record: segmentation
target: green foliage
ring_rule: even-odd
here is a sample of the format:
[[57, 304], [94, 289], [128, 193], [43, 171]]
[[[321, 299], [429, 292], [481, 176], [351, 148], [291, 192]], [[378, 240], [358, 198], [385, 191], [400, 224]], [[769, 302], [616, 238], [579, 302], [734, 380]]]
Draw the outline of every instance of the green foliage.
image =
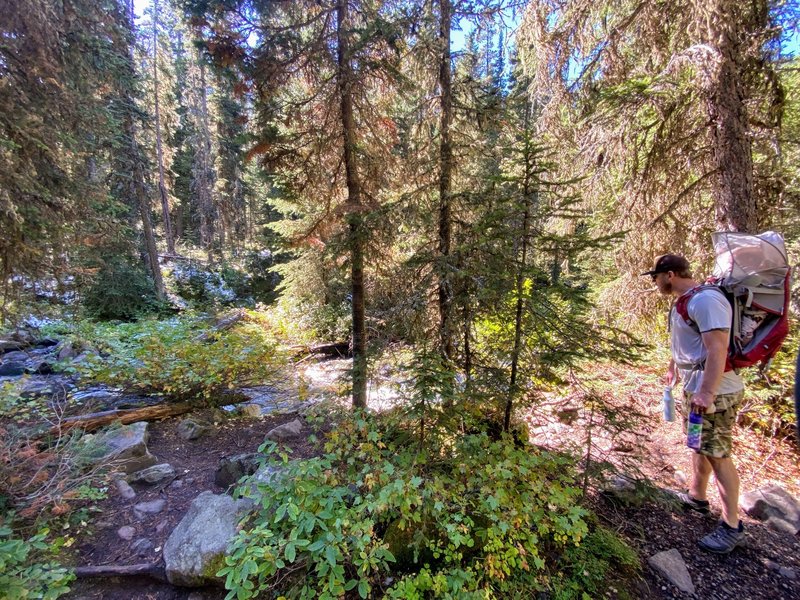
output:
[[[639, 558], [633, 549], [612, 532], [597, 525], [587, 536], [581, 545], [567, 547], [558, 564], [565, 575], [555, 578], [553, 600], [569, 600], [600, 597], [613, 580], [622, 581], [623, 577], [636, 575], [640, 568]], [[627, 597], [623, 593], [620, 597]]]
[[[494, 442], [484, 434], [451, 438], [433, 450], [407, 443], [407, 422], [379, 423], [358, 415], [343, 420], [331, 431], [322, 456], [303, 461], [292, 461], [270, 441], [260, 449], [267, 454], [265, 466], [273, 475], [267, 485], [256, 475], [245, 482], [238, 493], [256, 498], [260, 510], [244, 525], [219, 575], [225, 577], [229, 599], [251, 598], [268, 591], [290, 598], [334, 598], [356, 593], [361, 597], [404, 598], [501, 598], [544, 591], [569, 550], [580, 546], [589, 532], [585, 519], [587, 511], [578, 505], [579, 491], [571, 485], [573, 461], [568, 457], [516, 445], [508, 437]], [[597, 535], [582, 557], [610, 561], [623, 551]], [[576, 584], [600, 589], [603, 580], [593, 579]], [[387, 589], [385, 578], [391, 573], [395, 580]]]
[[177, 318], [161, 321], [150, 321], [114, 326], [84, 324], [82, 333], [88, 340], [88, 345], [99, 350], [77, 368], [82, 374], [102, 383], [148, 393], [160, 393], [178, 400], [201, 398], [208, 399], [227, 390], [253, 382], [264, 383], [273, 378], [280, 362], [275, 341], [265, 328], [255, 313], [248, 313], [247, 317], [231, 330], [213, 334], [204, 342], [197, 337], [212, 326], [201, 319]]
[[93, 282], [83, 295], [83, 303], [89, 316], [99, 320], [114, 320], [131, 321], [164, 308], [155, 295], [152, 282], [141, 267], [122, 259], [117, 259], [109, 262], [99, 271]]
[[38, 599], [53, 600], [70, 591], [69, 584], [74, 578], [74, 573], [52, 561], [44, 562], [54, 549], [45, 541], [49, 532], [46, 528], [28, 539], [22, 539], [15, 536], [10, 528], [0, 524], [0, 589], [3, 593], [3, 598], [9, 600]]

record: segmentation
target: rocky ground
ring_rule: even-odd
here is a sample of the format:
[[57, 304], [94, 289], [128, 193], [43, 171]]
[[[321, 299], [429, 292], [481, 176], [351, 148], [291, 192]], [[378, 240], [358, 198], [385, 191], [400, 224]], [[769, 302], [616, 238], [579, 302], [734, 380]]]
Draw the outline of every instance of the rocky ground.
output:
[[[585, 458], [589, 447], [592, 465], [608, 463], [625, 476], [607, 476], [587, 481], [587, 500], [607, 526], [620, 532], [642, 556], [642, 578], [631, 585], [638, 597], [657, 600], [690, 598], [733, 599], [800, 599], [800, 539], [796, 531], [782, 531], [744, 514], [750, 545], [727, 556], [712, 556], [697, 548], [696, 541], [713, 528], [718, 512], [710, 518], [684, 512], [669, 502], [659, 490], [685, 488], [690, 459], [678, 424], [662, 422], [657, 374], [645, 368], [636, 370], [606, 367], [596, 369], [593, 381], [573, 385], [569, 394], [546, 395], [532, 400], [534, 407], [524, 413], [533, 443], [558, 448], [567, 447]], [[166, 542], [199, 494], [206, 491], [221, 496], [238, 473], [221, 469], [228, 459], [255, 452], [270, 430], [298, 421], [298, 411], [307, 400], [339, 392], [338, 377], [348, 368], [346, 361], [306, 362], [295, 369], [295, 382], [282, 390], [252, 388], [250, 405], [235, 412], [208, 410], [148, 424], [148, 464], [170, 465], [156, 470], [155, 482], [112, 483], [107, 497], [97, 503], [98, 511], [79, 534], [72, 558], [77, 566], [162, 564]], [[736, 431], [735, 450], [745, 493], [776, 483], [796, 498], [800, 498], [800, 474], [798, 445], [790, 438], [769, 438], [742, 426]], [[226, 596], [220, 589], [179, 587], [141, 576], [78, 579], [67, 599], [217, 599]], [[31, 374], [28, 386], [50, 393], [65, 383], [49, 372], [41, 357], [54, 353], [51, 345], [32, 355], [11, 354], [5, 376], [16, 377], [24, 370]], [[307, 440], [311, 430], [300, 415], [300, 430], [286, 437], [295, 458], [309, 457], [320, 449]], [[679, 585], [666, 578], [647, 561], [665, 551], [682, 566], [685, 581]], [[121, 398], [111, 390], [85, 390], [85, 402], [94, 409], [104, 406], [124, 406], [130, 399]], [[374, 389], [372, 397], [385, 407], [396, 399], [391, 391]], [[623, 414], [634, 424], [616, 433], [613, 421]], [[205, 428], [198, 437], [188, 421]], [[719, 498], [712, 489], [711, 505], [719, 507]], [[694, 595], [680, 587], [694, 587]]]

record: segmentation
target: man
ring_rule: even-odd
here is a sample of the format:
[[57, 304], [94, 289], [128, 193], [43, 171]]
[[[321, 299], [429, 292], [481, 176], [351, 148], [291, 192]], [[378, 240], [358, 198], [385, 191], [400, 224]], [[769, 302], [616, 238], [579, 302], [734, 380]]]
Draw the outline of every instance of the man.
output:
[[[701, 446], [692, 457], [692, 480], [688, 493], [677, 493], [684, 506], [705, 514], [709, 513], [707, 486], [713, 471], [722, 503], [722, 518], [717, 529], [699, 541], [699, 546], [711, 552], [725, 554], [745, 543], [744, 529], [738, 515], [739, 477], [731, 457], [731, 432], [743, 394], [743, 381], [735, 371], [725, 371], [732, 317], [732, 309], [723, 294], [713, 288], [704, 288], [690, 295], [686, 307], [691, 324], [673, 308], [670, 314], [671, 359], [665, 379], [668, 385], [674, 385], [680, 379], [684, 380], [681, 408], [685, 433], [689, 411], [694, 410], [703, 414]], [[698, 287], [698, 283], [692, 278], [688, 261], [681, 255], [667, 254], [656, 258], [653, 269], [642, 274], [650, 276], [661, 294], [670, 295], [677, 299]]]

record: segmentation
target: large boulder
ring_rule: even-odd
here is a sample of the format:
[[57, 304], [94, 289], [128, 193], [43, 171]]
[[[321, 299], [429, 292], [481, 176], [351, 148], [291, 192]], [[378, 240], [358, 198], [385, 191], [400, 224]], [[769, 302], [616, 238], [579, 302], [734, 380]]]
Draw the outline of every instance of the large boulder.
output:
[[83, 436], [91, 462], [95, 464], [108, 464], [123, 472], [129, 474], [157, 464], [157, 459], [147, 450], [148, 430], [148, 425], [145, 421], [113, 428], [101, 433]]
[[793, 534], [800, 532], [800, 502], [778, 484], [770, 484], [754, 491], [743, 494], [740, 503], [741, 507], [753, 518], [766, 522], [775, 529], [786, 531]]
[[215, 575], [224, 565], [224, 560], [230, 544], [237, 533], [237, 526], [242, 517], [252, 510], [253, 502], [245, 499], [236, 500], [226, 495], [216, 495], [207, 490], [195, 498], [186, 514], [169, 537], [164, 547], [163, 554], [168, 582], [174, 585], [196, 587], [211, 584], [220, 584], [222, 580]]

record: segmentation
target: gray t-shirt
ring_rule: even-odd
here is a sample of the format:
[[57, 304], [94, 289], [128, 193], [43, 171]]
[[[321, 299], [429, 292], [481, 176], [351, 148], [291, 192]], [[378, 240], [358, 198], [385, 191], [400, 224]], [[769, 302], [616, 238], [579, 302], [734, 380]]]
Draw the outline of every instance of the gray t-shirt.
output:
[[[729, 331], [732, 318], [732, 310], [725, 296], [714, 289], [705, 289], [695, 294], [687, 304], [688, 315], [697, 325], [701, 333], [719, 329]], [[670, 315], [671, 337], [671, 352], [676, 365], [689, 365], [701, 363], [706, 359], [707, 353], [700, 334], [673, 308]], [[735, 371], [727, 371], [723, 375], [715, 394], [728, 394], [740, 391], [745, 387], [741, 378]], [[684, 383], [684, 390], [690, 393], [697, 393], [701, 385], [703, 371], [679, 367], [680, 376]]]

